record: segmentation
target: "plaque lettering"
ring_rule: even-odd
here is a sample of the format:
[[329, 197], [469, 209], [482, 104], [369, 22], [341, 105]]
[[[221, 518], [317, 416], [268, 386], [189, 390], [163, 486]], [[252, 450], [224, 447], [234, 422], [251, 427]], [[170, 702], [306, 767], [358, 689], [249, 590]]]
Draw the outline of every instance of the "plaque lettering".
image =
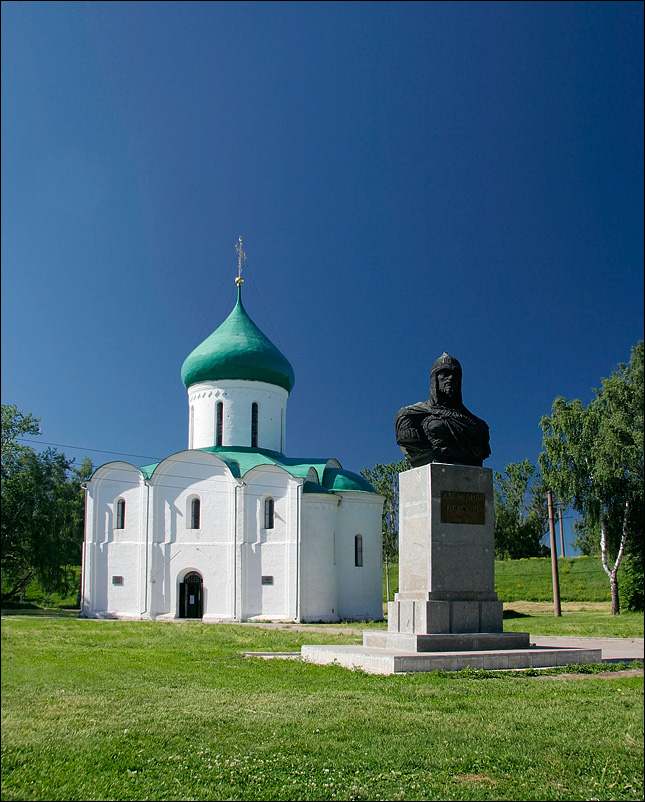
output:
[[485, 493], [450, 491], [443, 491], [441, 495], [441, 523], [448, 523], [485, 525]]

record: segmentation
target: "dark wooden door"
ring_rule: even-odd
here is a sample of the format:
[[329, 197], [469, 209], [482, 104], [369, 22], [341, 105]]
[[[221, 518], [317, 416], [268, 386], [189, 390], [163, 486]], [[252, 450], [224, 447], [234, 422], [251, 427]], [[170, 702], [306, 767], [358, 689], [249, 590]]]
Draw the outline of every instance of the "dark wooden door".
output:
[[189, 574], [185, 577], [184, 582], [180, 583], [179, 604], [179, 614], [181, 618], [193, 618], [201, 619], [203, 614], [202, 600], [203, 598], [203, 585], [201, 576], [195, 572]]

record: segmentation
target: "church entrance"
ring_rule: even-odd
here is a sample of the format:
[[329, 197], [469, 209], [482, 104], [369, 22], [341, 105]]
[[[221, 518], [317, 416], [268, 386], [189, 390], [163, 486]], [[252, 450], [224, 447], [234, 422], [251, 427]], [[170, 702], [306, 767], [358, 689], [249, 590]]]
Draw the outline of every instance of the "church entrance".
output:
[[190, 572], [184, 577], [184, 581], [179, 585], [179, 618], [194, 618], [201, 619], [203, 612], [202, 608], [203, 588], [203, 583], [202, 578], [198, 572]]

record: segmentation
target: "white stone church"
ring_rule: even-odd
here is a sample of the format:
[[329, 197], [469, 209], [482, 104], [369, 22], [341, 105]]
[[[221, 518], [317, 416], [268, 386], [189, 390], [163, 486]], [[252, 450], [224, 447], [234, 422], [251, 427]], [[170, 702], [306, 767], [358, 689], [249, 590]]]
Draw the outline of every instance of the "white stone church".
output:
[[297, 458], [285, 456], [286, 409], [295, 374], [289, 362], [252, 321], [241, 302], [242, 279], [238, 273], [238, 303], [223, 323], [187, 357], [180, 372], [188, 393], [189, 419], [188, 448], [157, 463], [141, 467], [117, 460], [98, 467], [87, 484], [81, 615], [95, 618], [154, 619], [198, 618], [208, 622], [231, 620], [336, 621], [342, 619], [382, 619], [381, 515], [383, 500], [361, 476], [345, 469], [333, 458]]

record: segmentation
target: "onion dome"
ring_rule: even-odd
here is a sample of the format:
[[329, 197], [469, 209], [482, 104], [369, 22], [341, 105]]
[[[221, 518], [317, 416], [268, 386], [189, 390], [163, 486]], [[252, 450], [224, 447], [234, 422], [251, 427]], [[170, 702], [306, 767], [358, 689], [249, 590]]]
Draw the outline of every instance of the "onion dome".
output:
[[226, 379], [237, 379], [264, 382], [282, 387], [289, 393], [294, 385], [295, 379], [293, 368], [287, 359], [262, 332], [250, 318], [243, 306], [241, 298], [241, 280], [238, 284], [238, 296], [236, 305], [224, 322], [185, 359], [181, 371], [182, 381], [187, 388], [199, 382]]

